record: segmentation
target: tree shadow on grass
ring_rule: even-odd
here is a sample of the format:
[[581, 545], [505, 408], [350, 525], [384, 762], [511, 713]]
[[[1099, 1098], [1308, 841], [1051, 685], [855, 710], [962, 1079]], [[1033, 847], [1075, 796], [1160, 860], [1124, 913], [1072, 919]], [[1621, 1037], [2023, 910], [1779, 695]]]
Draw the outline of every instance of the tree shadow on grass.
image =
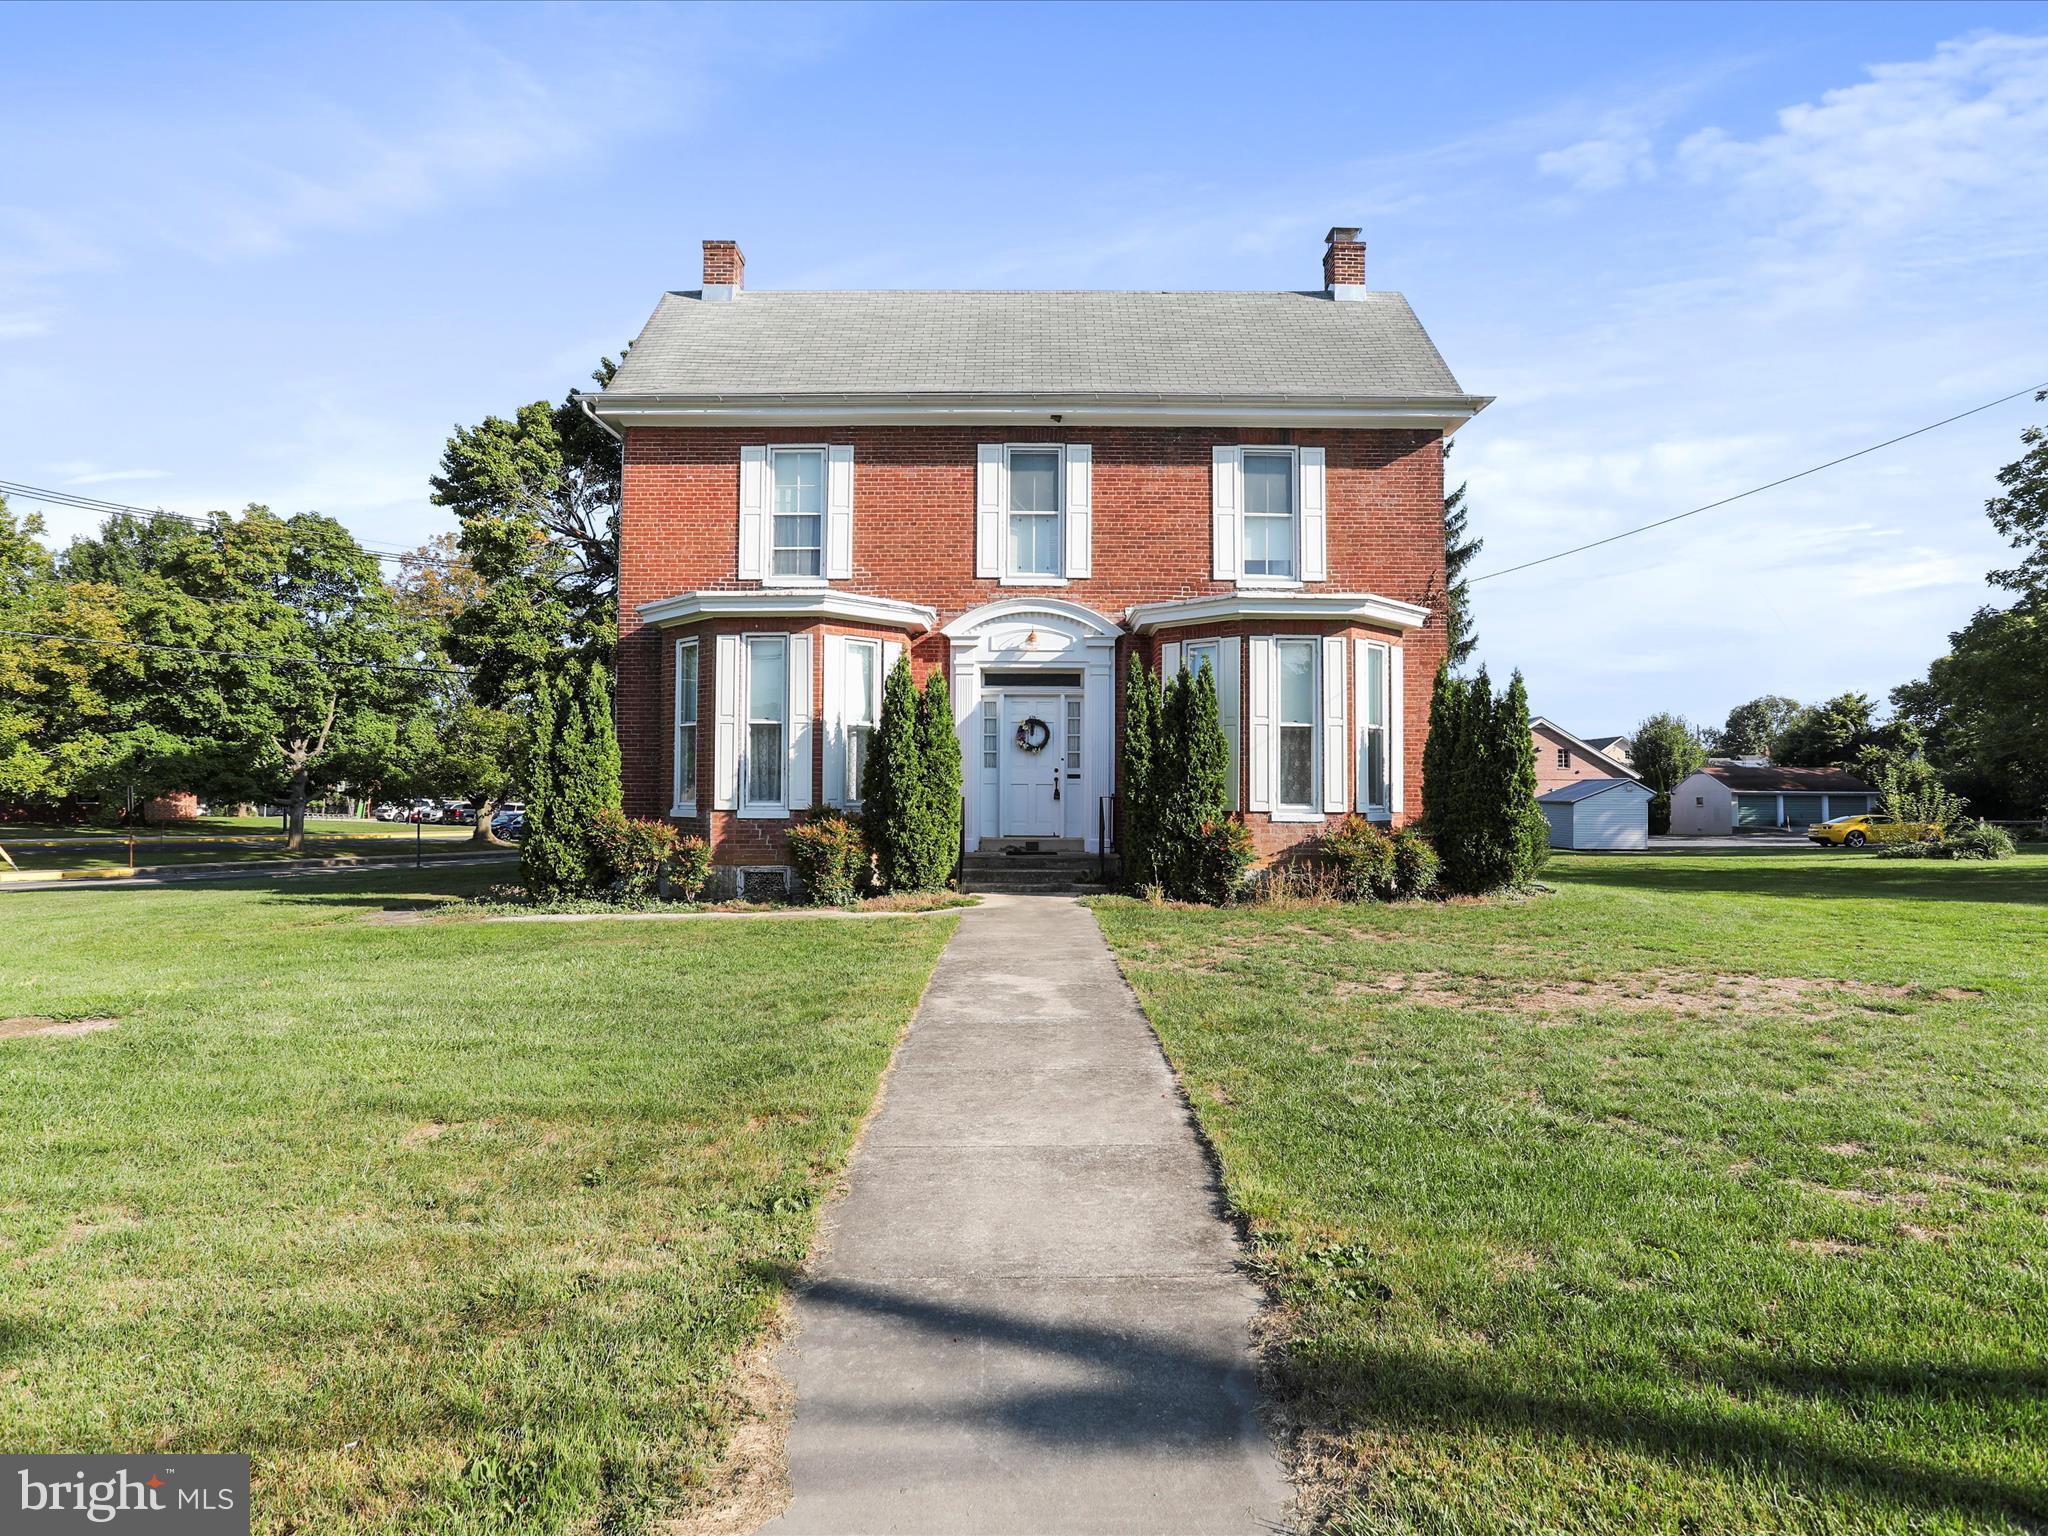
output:
[[[1702, 1372], [1740, 1398], [1766, 1401], [1723, 1409], [1678, 1403], [1649, 1407], [1519, 1386], [1421, 1354], [1346, 1347], [1340, 1355], [1291, 1359], [1286, 1372], [1308, 1401], [1338, 1419], [1333, 1428], [1524, 1433], [1587, 1445], [1605, 1445], [1671, 1462], [1741, 1473], [1769, 1472], [1812, 1491], [1925, 1511], [2005, 1519], [2033, 1530], [2048, 1517], [2048, 1484], [1972, 1471], [1923, 1459], [1861, 1450], [1848, 1442], [1862, 1411], [1939, 1400], [2010, 1413], [2041, 1402], [2048, 1374], [2040, 1369], [1874, 1363], [1807, 1367], [1738, 1360]], [[1784, 1392], [1833, 1398], [1845, 1409], [1842, 1438], [1828, 1439], [1768, 1421], [1768, 1396]]]
[[2048, 858], [2029, 856], [1998, 862], [1942, 862], [1886, 860], [1865, 854], [1841, 861], [1791, 858], [1766, 864], [1746, 859], [1740, 862], [1704, 855], [1688, 855], [1681, 859], [1579, 861], [1553, 876], [1559, 884], [1677, 894], [1723, 894], [1759, 897], [1835, 900], [1927, 900], [2048, 906]]

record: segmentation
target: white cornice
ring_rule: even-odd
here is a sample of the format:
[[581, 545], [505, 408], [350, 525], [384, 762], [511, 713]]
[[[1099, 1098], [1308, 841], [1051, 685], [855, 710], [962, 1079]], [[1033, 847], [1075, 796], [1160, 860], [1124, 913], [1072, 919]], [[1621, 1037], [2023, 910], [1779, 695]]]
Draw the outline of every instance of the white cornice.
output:
[[938, 611], [925, 605], [822, 587], [795, 589], [696, 590], [641, 604], [635, 610], [646, 623], [662, 627], [717, 617], [831, 619], [922, 632], [930, 630], [936, 622]]
[[1427, 608], [1367, 593], [1310, 593], [1243, 591], [1139, 604], [1126, 609], [1125, 620], [1134, 632], [1145, 635], [1162, 628], [1207, 622], [1246, 619], [1286, 619], [1355, 621], [1405, 629], [1421, 628], [1429, 616]]
[[850, 426], [943, 422], [962, 425], [1096, 425], [1221, 426], [1434, 430], [1448, 435], [1491, 402], [1491, 397], [1337, 399], [1201, 396], [892, 395], [842, 394], [751, 396], [622, 395], [610, 392], [586, 398], [594, 415], [616, 426]]

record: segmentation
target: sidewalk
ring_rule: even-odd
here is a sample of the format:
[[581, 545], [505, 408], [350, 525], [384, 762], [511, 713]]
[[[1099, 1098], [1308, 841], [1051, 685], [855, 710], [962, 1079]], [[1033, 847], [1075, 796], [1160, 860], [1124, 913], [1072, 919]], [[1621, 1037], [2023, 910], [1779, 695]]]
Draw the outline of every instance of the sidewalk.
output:
[[1153, 1036], [1088, 911], [1069, 898], [996, 896], [961, 917], [888, 1079], [885, 1099], [853, 1163], [849, 1195], [827, 1215], [825, 1241], [797, 1306], [798, 1331], [781, 1364], [797, 1390], [789, 1450], [794, 1503], [763, 1530], [779, 1536], [875, 1536], [879, 1533], [1245, 1533], [1281, 1529], [1290, 1493], [1258, 1416], [1249, 1330], [1260, 1296], [1241, 1273], [1207, 1162]]

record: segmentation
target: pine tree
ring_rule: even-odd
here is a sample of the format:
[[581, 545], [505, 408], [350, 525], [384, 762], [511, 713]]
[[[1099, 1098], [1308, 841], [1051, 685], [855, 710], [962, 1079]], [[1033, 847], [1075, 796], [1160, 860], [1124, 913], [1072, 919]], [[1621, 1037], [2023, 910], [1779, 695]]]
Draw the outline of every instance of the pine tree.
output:
[[[1446, 596], [1444, 607], [1449, 666], [1455, 671], [1467, 661], [1477, 644], [1476, 628], [1471, 614], [1470, 583], [1463, 573], [1484, 546], [1483, 538], [1467, 538], [1469, 509], [1466, 505], [1467, 484], [1463, 483], [1444, 497], [1443, 512]], [[1451, 443], [1444, 443], [1444, 454], [1447, 461]]]
[[1134, 651], [1129, 660], [1126, 680], [1119, 785], [1123, 823], [1122, 872], [1126, 885], [1139, 890], [1157, 881], [1152, 857], [1153, 819], [1151, 801], [1152, 763], [1159, 720], [1158, 683]]
[[920, 778], [917, 733], [917, 695], [907, 654], [901, 656], [885, 681], [881, 714], [863, 769], [863, 820], [870, 845], [876, 853], [879, 877], [885, 890], [909, 890], [916, 871], [911, 821], [918, 798]]
[[948, 685], [941, 669], [929, 674], [917, 706], [916, 735], [919, 791], [912, 816], [913, 876], [915, 890], [941, 889], [954, 871], [960, 844], [962, 815], [962, 763]]
[[1423, 755], [1422, 816], [1424, 830], [1442, 836], [1455, 795], [1455, 781], [1460, 758], [1465, 682], [1453, 675], [1447, 658], [1440, 663], [1435, 675]]
[[621, 761], [604, 667], [595, 659], [588, 662], [572, 661], [564, 672], [544, 678], [538, 693], [529, 776], [527, 820], [522, 840], [522, 865], [530, 893], [542, 897], [588, 892], [598, 884], [603, 866], [592, 839], [599, 812], [619, 810], [621, 803]]

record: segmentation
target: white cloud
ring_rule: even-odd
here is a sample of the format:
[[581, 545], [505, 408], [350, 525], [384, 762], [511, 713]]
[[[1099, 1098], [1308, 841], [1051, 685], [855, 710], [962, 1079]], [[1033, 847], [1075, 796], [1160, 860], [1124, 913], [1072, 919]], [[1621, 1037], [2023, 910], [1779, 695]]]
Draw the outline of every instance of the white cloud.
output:
[[1657, 171], [1649, 134], [1632, 128], [1619, 127], [1611, 132], [1537, 155], [1538, 172], [1566, 180], [1581, 192], [1609, 191], [1633, 181], [1649, 180]]
[[83, 487], [104, 484], [154, 480], [167, 478], [170, 472], [159, 469], [134, 469], [108, 470], [89, 463], [74, 462], [52, 468], [61, 478], [61, 484], [70, 487]]

